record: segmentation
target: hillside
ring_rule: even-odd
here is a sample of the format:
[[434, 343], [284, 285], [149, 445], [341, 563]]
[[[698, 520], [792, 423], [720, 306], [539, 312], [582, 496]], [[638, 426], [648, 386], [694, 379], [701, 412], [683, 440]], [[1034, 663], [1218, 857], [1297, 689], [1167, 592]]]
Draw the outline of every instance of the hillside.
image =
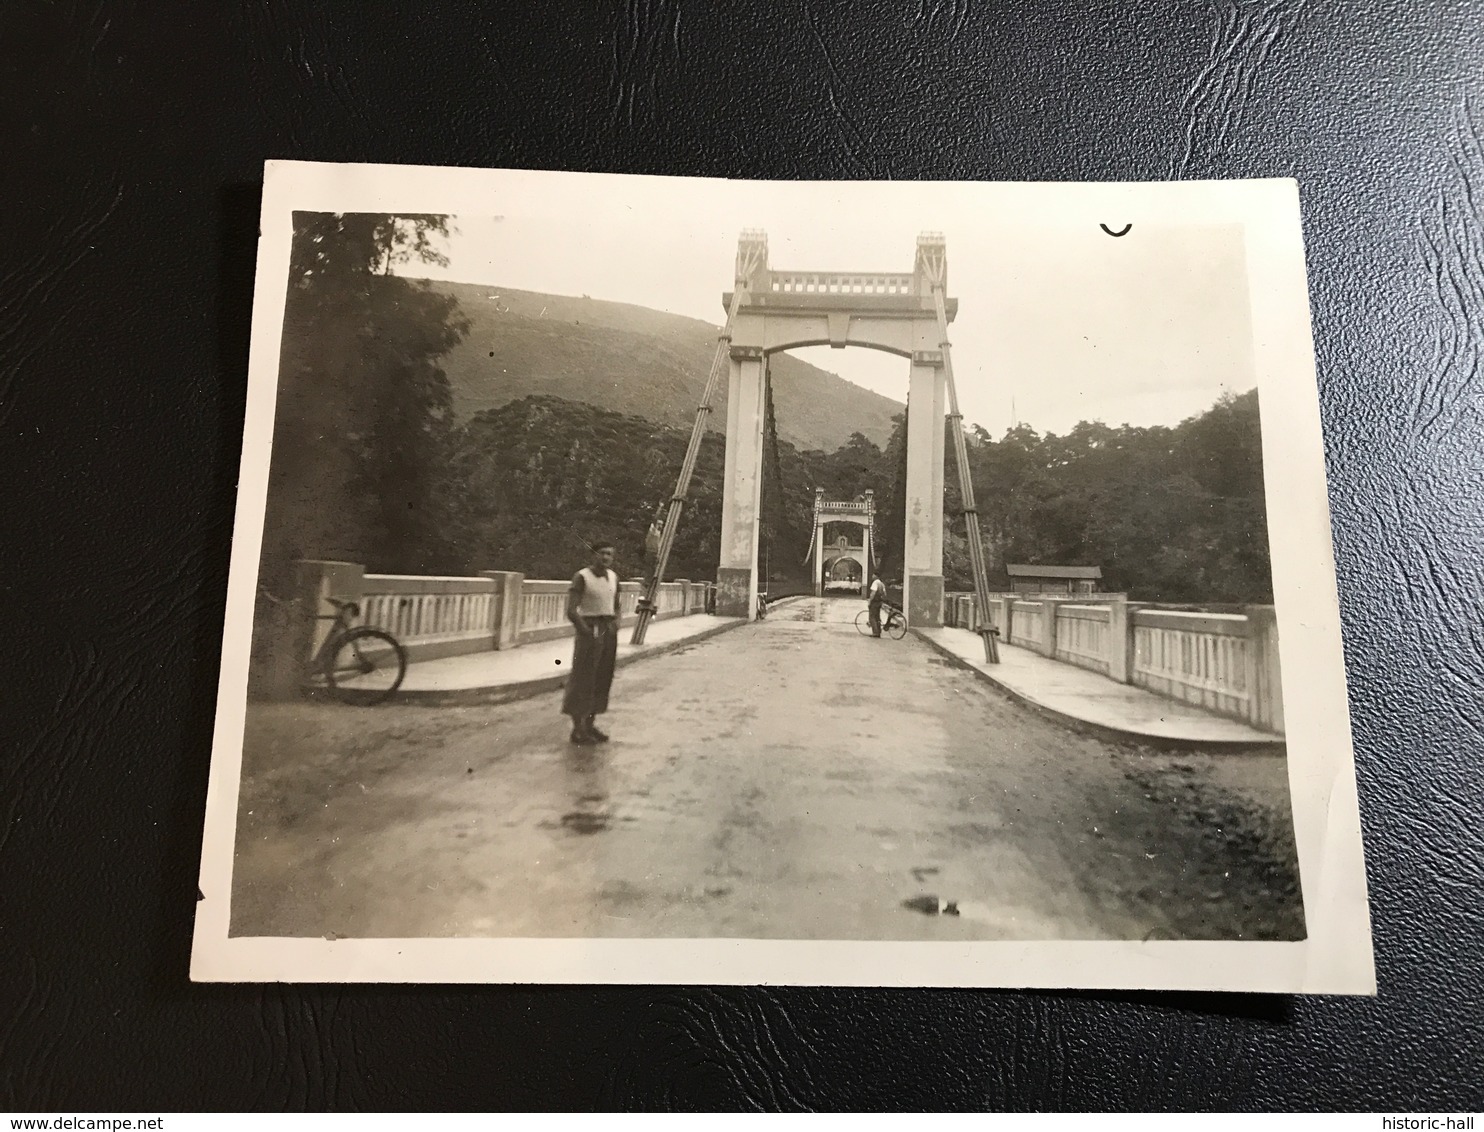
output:
[[[691, 424], [715, 351], [717, 325], [632, 305], [580, 297], [548, 295], [489, 286], [432, 281], [434, 290], [457, 298], [471, 325], [470, 333], [441, 361], [452, 386], [455, 410], [460, 420], [530, 395], [554, 396], [671, 425]], [[772, 359], [773, 389], [780, 438], [803, 450], [835, 451], [856, 431], [883, 445], [891, 434], [893, 417], [904, 406], [784, 354]], [[713, 406], [712, 428], [724, 429], [726, 410], [725, 374]]]

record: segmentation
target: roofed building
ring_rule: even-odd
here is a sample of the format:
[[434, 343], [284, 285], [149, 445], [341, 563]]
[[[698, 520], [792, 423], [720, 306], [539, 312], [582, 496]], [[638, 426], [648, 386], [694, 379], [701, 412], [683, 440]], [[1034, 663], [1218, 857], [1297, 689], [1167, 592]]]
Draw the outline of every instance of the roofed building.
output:
[[1079, 595], [1099, 592], [1102, 574], [1099, 566], [1076, 566], [1009, 564], [1006, 568], [1013, 592], [1027, 594], [1062, 595]]

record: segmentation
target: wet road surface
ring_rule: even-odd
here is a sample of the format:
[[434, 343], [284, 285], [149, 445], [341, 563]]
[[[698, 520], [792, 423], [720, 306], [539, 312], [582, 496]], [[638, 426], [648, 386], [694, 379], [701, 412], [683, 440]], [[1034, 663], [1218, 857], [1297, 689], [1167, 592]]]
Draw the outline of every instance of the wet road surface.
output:
[[874, 640], [855, 631], [858, 599], [800, 599], [777, 607], [768, 619], [619, 671], [610, 712], [601, 722], [613, 741], [596, 749], [570, 746], [558, 692], [502, 706], [354, 708], [314, 704], [249, 706], [234, 878], [232, 934], [363, 937], [538, 936], [961, 939], [1301, 938], [1303, 930], [1282, 755], [1152, 751], [1083, 737], [1018, 705], [914, 638]]

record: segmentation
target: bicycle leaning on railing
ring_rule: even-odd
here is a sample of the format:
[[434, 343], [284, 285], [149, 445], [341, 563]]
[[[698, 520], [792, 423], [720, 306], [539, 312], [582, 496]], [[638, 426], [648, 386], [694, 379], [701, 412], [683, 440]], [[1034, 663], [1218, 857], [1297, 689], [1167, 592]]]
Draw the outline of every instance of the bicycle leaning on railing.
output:
[[[894, 639], [900, 639], [905, 635], [907, 628], [906, 616], [900, 608], [889, 603], [884, 603], [880, 615], [882, 632]], [[869, 610], [862, 610], [855, 619], [856, 628], [864, 635], [871, 635], [872, 631], [870, 625]]]
[[[302, 687], [308, 695], [326, 694], [346, 704], [369, 706], [384, 702], [396, 692], [405, 677], [408, 662], [405, 650], [392, 634], [375, 627], [353, 625], [361, 610], [357, 603], [326, 597], [326, 601], [336, 610], [333, 614], [316, 614], [316, 621], [333, 621], [329, 632], [305, 666]], [[290, 608], [297, 604], [277, 597], [261, 587], [259, 593], [275, 605]]]

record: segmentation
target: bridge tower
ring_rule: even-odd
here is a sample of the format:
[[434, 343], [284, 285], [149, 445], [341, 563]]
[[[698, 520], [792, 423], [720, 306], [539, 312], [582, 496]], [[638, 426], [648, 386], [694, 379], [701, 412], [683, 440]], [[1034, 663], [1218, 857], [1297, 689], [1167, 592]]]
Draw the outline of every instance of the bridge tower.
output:
[[[814, 588], [815, 596], [822, 596], [832, 567], [843, 561], [854, 561], [860, 568], [860, 592], [864, 596], [872, 576], [875, 508], [874, 492], [867, 489], [862, 498], [851, 501], [827, 501], [824, 497], [824, 488], [816, 487], [813, 515], [813, 533], [810, 555], [813, 559], [815, 576]], [[852, 542], [845, 534], [833, 543], [827, 543], [825, 537], [826, 525], [833, 523], [846, 523], [859, 527], [859, 542]]]
[[[946, 256], [942, 236], [921, 237], [912, 273], [828, 272], [775, 269], [768, 264], [766, 234], [749, 230], [739, 240], [735, 290], [722, 296], [729, 318], [726, 457], [716, 613], [750, 617], [756, 607], [766, 361], [771, 354], [805, 346], [864, 347], [892, 353], [906, 360], [910, 382], [903, 573], [904, 601], [910, 625], [921, 627], [941, 625], [943, 585], [944, 424], [948, 409], [942, 329], [957, 315], [958, 300], [946, 298]], [[816, 574], [822, 561], [816, 544]]]

